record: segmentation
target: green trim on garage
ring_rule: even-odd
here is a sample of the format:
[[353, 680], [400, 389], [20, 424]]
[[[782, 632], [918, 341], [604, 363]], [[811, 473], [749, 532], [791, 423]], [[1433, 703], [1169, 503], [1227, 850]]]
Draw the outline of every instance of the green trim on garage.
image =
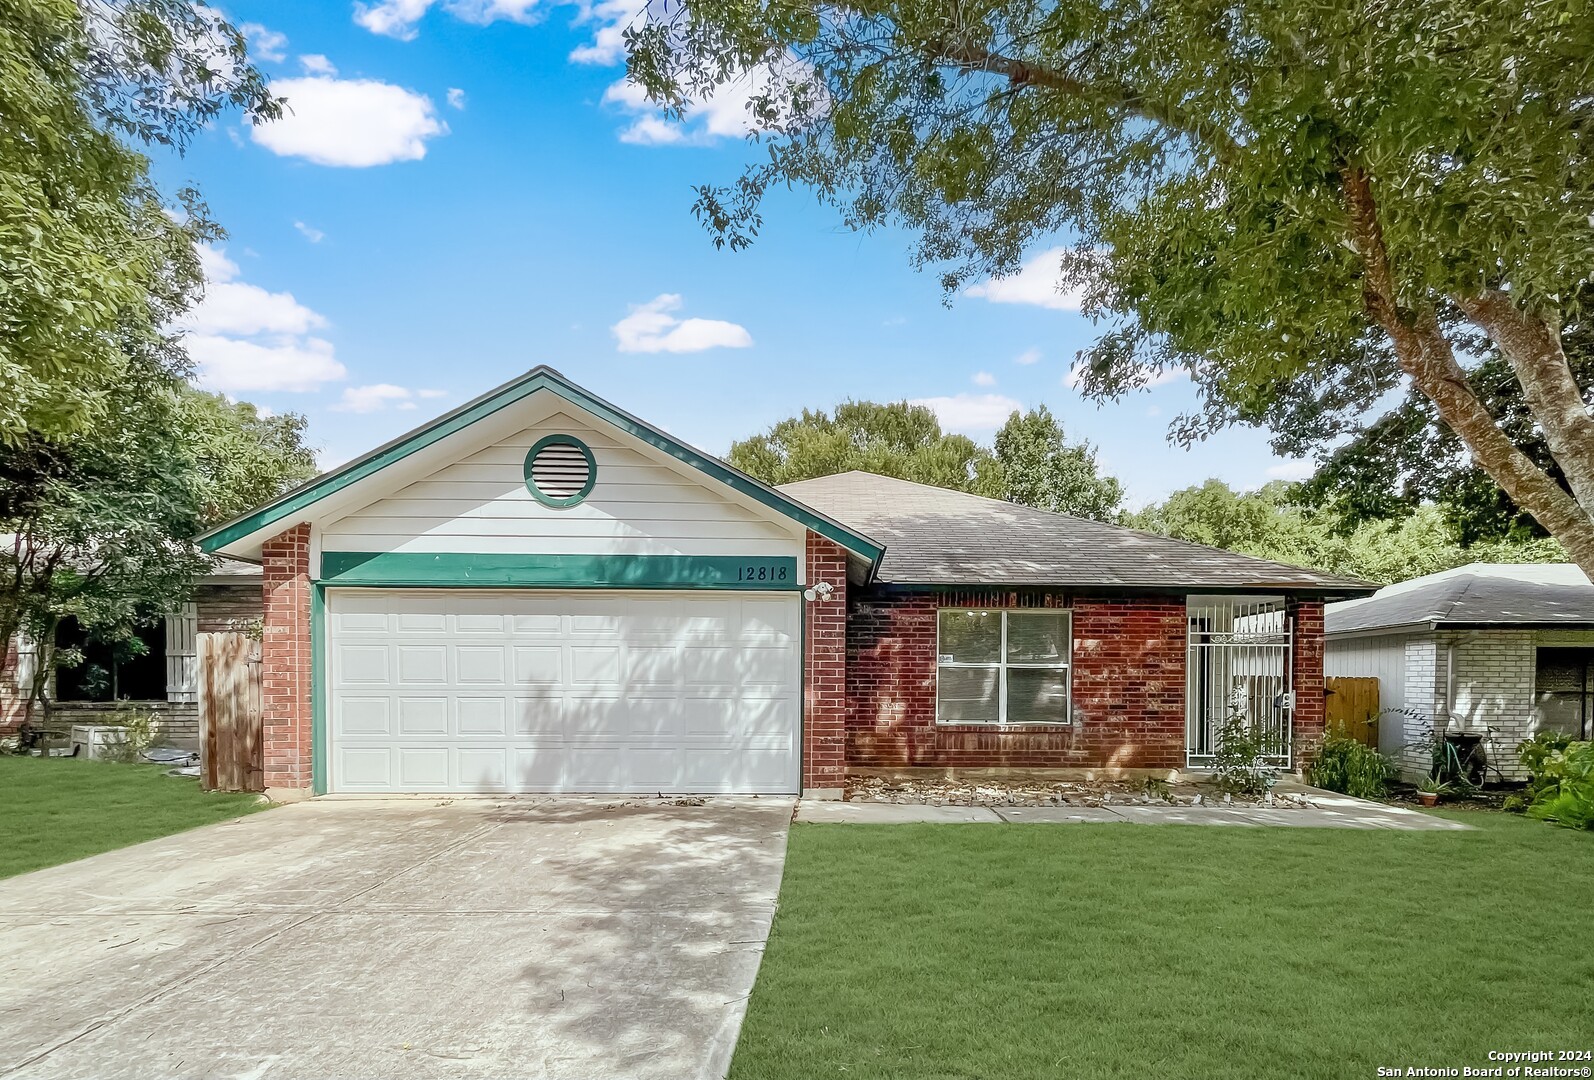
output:
[[285, 528], [294, 523], [293, 517], [317, 502], [494, 413], [544, 389], [629, 434], [869, 560], [872, 574], [884, 553], [885, 547], [788, 497], [723, 462], [703, 454], [577, 386], [544, 365], [367, 454], [197, 538], [203, 550], [215, 554], [235, 542], [279, 523]]
[[575, 555], [438, 553], [346, 552], [323, 552], [318, 581], [324, 586], [469, 588], [638, 589], [765, 591], [802, 591], [796, 559], [792, 557], [682, 556], [668, 555]]

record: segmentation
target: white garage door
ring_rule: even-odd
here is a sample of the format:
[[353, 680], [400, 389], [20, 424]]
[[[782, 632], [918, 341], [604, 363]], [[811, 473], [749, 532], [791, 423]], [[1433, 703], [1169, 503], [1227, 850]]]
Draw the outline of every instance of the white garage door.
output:
[[340, 792], [480, 792], [787, 793], [799, 790], [800, 606], [796, 596], [763, 594], [333, 591], [328, 595], [330, 790]]

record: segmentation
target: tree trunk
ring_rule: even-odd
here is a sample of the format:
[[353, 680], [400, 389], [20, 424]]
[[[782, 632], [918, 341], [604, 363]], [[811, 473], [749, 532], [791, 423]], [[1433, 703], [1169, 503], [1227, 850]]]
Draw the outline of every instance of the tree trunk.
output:
[[1520, 310], [1506, 292], [1489, 289], [1479, 296], [1457, 298], [1458, 307], [1493, 340], [1512, 367], [1533, 415], [1543, 431], [1547, 445], [1581, 507], [1594, 507], [1594, 419], [1587, 413], [1582, 392], [1565, 357], [1558, 329], [1539, 317]]
[[[1507, 438], [1474, 393], [1432, 308], [1416, 312], [1401, 307], [1368, 176], [1357, 167], [1348, 167], [1345, 180], [1352, 239], [1365, 267], [1364, 304], [1370, 317], [1389, 333], [1401, 368], [1411, 377], [1414, 386], [1434, 403], [1441, 419], [1462, 439], [1477, 464], [1518, 504], [1550, 532], [1584, 573], [1594, 580], [1594, 520], [1579, 502]], [[1553, 365], [1545, 365], [1544, 378], [1553, 386]], [[1568, 381], [1572, 378], [1562, 355], [1560, 363]], [[1560, 405], [1557, 394], [1550, 392], [1545, 400]], [[1575, 426], [1569, 423], [1562, 430], [1575, 436]], [[1569, 453], [1576, 449], [1575, 437], [1568, 443]]]

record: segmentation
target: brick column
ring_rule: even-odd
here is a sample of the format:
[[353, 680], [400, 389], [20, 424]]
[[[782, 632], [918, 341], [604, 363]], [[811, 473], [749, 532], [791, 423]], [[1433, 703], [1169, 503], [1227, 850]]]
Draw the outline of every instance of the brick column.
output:
[[1288, 607], [1293, 629], [1293, 647], [1291, 657], [1291, 683], [1295, 696], [1295, 708], [1292, 715], [1292, 758], [1296, 769], [1304, 769], [1315, 756], [1322, 743], [1326, 720], [1326, 689], [1324, 679], [1324, 605], [1322, 601], [1290, 599]]
[[267, 789], [303, 791], [312, 784], [312, 748], [309, 523], [300, 523], [263, 544], [262, 722], [264, 781]]
[[827, 601], [805, 601], [804, 662], [804, 705], [801, 784], [806, 795], [839, 798], [844, 784], [846, 763], [846, 685], [847, 567], [845, 550], [831, 541], [809, 531], [806, 543], [806, 580], [809, 588], [821, 581], [828, 582], [834, 590]]

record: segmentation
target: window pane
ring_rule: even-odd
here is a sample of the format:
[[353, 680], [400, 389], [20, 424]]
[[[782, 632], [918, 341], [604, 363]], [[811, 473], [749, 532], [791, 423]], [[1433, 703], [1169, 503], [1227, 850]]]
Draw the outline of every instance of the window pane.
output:
[[1065, 614], [1037, 614], [1009, 612], [1007, 647], [1007, 661], [1014, 663], [1066, 664], [1069, 656], [1069, 617]]
[[1065, 671], [1011, 668], [1007, 670], [1008, 706], [1007, 723], [1028, 723], [1041, 722], [1062, 723], [1068, 721], [1068, 677]]
[[994, 723], [999, 720], [998, 679], [999, 671], [994, 668], [943, 668], [938, 671], [937, 720], [942, 723]]
[[940, 663], [998, 663], [1000, 651], [1001, 617], [1000, 611], [972, 611], [947, 608], [939, 613], [940, 627], [939, 647]]

